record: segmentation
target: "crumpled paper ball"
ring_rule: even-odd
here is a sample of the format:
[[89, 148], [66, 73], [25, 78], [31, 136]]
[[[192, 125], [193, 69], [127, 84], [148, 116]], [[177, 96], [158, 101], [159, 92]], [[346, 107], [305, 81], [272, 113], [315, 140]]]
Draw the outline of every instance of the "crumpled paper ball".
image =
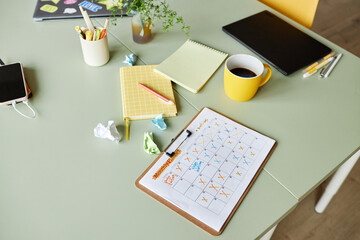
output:
[[160, 154], [161, 152], [153, 140], [153, 137], [152, 132], [145, 132], [144, 135], [144, 150], [149, 154]]
[[156, 126], [161, 130], [163, 130], [167, 129], [167, 126], [165, 122], [163, 116], [162, 118], [163, 114], [158, 114], [160, 115], [157, 115], [155, 119], [152, 120], [152, 123]]
[[95, 137], [106, 139], [108, 139], [115, 142], [119, 142], [121, 139], [121, 137], [119, 133], [116, 128], [116, 126], [113, 120], [109, 120], [108, 123], [107, 127], [106, 127], [100, 123], [94, 128], [94, 133]]
[[137, 56], [136, 55], [132, 53], [133, 54], [127, 55], [125, 56], [125, 60], [122, 62], [128, 64], [129, 66], [133, 66], [135, 63], [137, 59]]

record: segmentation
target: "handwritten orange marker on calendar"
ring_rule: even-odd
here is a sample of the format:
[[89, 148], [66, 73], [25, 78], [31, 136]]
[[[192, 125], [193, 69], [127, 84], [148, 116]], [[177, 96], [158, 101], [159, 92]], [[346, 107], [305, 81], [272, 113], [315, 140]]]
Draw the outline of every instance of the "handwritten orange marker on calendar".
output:
[[137, 83], [143, 88], [149, 92], [153, 94], [161, 100], [168, 104], [174, 105], [173, 104], [175, 103], [173, 102], [169, 99], [161, 95], [148, 87], [144, 85], [139, 82]]

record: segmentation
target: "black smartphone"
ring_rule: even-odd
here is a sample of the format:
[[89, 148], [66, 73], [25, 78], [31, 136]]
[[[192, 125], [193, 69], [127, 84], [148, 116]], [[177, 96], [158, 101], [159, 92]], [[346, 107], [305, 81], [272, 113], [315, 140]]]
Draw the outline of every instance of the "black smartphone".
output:
[[23, 71], [22, 65], [19, 63], [14, 63], [12, 64], [4, 65], [0, 66], [0, 105], [5, 105], [10, 104], [14, 101], [19, 102], [26, 100], [28, 97], [29, 92], [27, 88]]

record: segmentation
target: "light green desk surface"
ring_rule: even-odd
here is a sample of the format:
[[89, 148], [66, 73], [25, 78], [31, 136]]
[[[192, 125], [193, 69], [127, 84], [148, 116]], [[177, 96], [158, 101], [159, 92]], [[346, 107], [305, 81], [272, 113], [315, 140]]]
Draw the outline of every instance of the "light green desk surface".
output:
[[[261, 88], [253, 99], [247, 102], [236, 102], [227, 97], [223, 89], [223, 79], [224, 63], [205, 86], [198, 94], [194, 94], [179, 86], [174, 86], [180, 95], [189, 101], [196, 109], [200, 109], [204, 106], [209, 106], [277, 140], [279, 145], [264, 168], [297, 198], [302, 199], [333, 172], [348, 157], [360, 146], [360, 86], [359, 75], [360, 63], [359, 58], [311, 31], [275, 12], [279, 16], [336, 51], [344, 55], [328, 79], [319, 79], [318, 74], [303, 80], [301, 69], [290, 76], [284, 76], [273, 68], [273, 74], [269, 82]], [[257, 1], [227, 1], [223, 3], [212, 1], [201, 0], [195, 1], [185, 0], [183, 1], [171, 1], [171, 6], [177, 10], [191, 27], [190, 38], [227, 53], [231, 55], [240, 53], [255, 54], [223, 32], [221, 28], [225, 25], [266, 9], [273, 11]], [[147, 64], [156, 64], [163, 61], [186, 41], [186, 36], [179, 31], [164, 33], [156, 25], [153, 42], [145, 45], [139, 45], [133, 42], [131, 36], [130, 19], [121, 19], [117, 27], [111, 28], [111, 32], [117, 36], [129, 49], [138, 55]]]
[[[143, 132], [151, 131], [162, 150], [197, 112], [197, 107], [192, 106], [185, 98], [177, 93], [175, 95], [179, 112], [178, 116], [167, 120], [169, 128], [163, 132], [155, 128], [148, 120], [131, 122], [131, 134], [129, 143], [123, 140], [118, 144], [93, 137], [93, 128], [100, 122], [104, 124], [111, 119], [118, 123], [121, 134], [125, 135], [125, 125], [122, 119], [119, 68], [123, 65], [124, 55], [131, 53], [118, 39], [127, 37], [128, 29], [112, 28], [117, 31], [116, 38], [109, 33], [109, 41], [111, 61], [103, 67], [94, 68], [83, 63], [78, 36], [73, 27], [83, 24], [83, 19], [35, 22], [31, 18], [36, 1], [0, 1], [1, 36], [0, 41], [0, 58], [6, 63], [21, 61], [25, 69], [25, 76], [33, 92], [30, 103], [36, 110], [39, 116], [34, 120], [24, 119], [10, 107], [0, 106], [0, 239], [33, 240], [130, 239], [212, 239], [213, 237], [137, 189], [134, 184], [135, 180], [156, 157], [145, 154], [142, 148]], [[281, 219], [297, 204], [297, 200], [264, 170], [255, 183], [224, 232], [218, 239], [253, 239], [260, 235]], [[154, 44], [161, 44], [158, 40], [162, 35], [165, 40], [173, 41], [173, 32], [165, 35], [159, 34], [150, 45], [144, 45], [145, 52], [151, 50]], [[154, 64], [166, 56], [153, 54]], [[146, 60], [153, 58], [140, 54]], [[181, 43], [176, 40], [172, 48]], [[167, 47], [165, 51], [171, 51], [171, 45]], [[174, 34], [184, 39], [183, 34]], [[205, 101], [200, 94], [199, 100]], [[180, 88], [176, 88], [184, 95]]]

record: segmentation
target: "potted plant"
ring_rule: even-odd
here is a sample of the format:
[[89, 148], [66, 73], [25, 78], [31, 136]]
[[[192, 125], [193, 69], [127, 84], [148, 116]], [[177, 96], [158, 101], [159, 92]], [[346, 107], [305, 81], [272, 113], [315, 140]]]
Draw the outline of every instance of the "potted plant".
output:
[[[166, 2], [166, 0], [113, 0], [113, 3], [110, 9], [113, 17], [119, 11], [128, 15], [133, 15], [132, 22], [133, 40], [138, 43], [148, 43], [151, 39], [151, 27], [154, 21], [159, 20], [161, 21], [163, 31], [166, 32], [170, 29], [176, 24], [180, 25], [183, 32], [188, 36], [190, 27], [185, 24], [182, 17], [177, 15], [176, 11], [169, 9], [169, 6]], [[109, 0], [96, 0], [100, 3]]]

